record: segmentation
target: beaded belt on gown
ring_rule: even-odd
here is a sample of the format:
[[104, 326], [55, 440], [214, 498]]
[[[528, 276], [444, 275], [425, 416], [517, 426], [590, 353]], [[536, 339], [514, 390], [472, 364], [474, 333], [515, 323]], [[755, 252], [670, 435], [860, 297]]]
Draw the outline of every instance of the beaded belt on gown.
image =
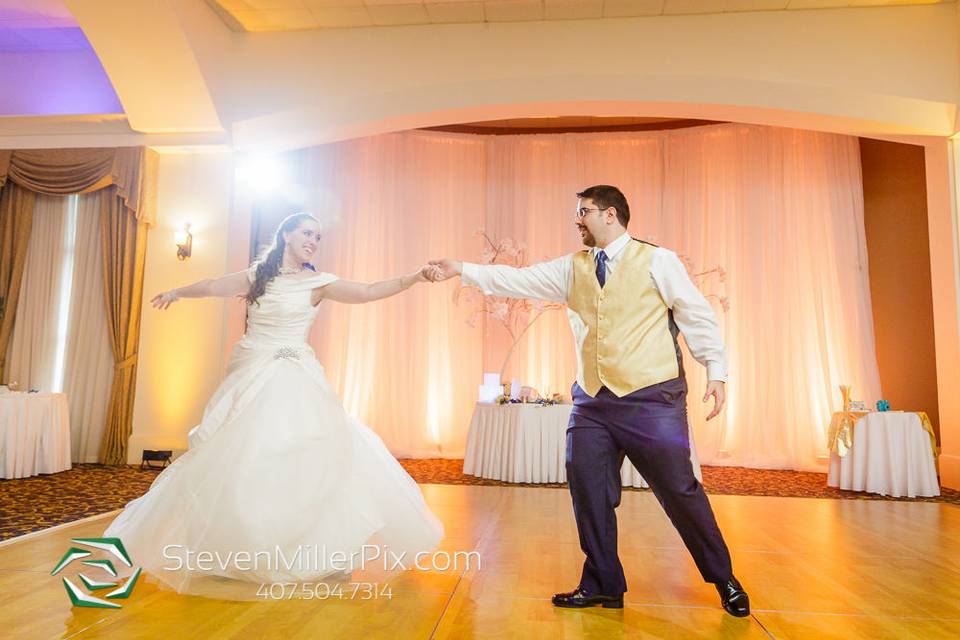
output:
[[274, 355], [274, 359], [288, 358], [289, 359], [300, 359], [300, 350], [292, 346], [282, 346], [275, 351]]

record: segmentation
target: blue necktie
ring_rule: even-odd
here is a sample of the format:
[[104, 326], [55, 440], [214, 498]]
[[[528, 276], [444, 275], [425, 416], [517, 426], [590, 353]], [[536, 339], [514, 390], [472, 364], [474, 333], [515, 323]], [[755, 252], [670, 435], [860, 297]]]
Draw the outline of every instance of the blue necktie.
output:
[[606, 273], [606, 267], [605, 263], [606, 259], [606, 253], [601, 249], [596, 255], [597, 264], [596, 269], [596, 277], [602, 289], [605, 285]]

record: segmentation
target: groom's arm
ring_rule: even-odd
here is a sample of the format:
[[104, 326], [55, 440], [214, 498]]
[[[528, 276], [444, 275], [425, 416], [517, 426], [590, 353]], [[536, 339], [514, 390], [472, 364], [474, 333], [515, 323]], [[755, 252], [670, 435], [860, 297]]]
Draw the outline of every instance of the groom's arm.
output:
[[482, 290], [484, 294], [508, 297], [539, 299], [553, 302], [566, 303], [569, 295], [572, 272], [572, 255], [567, 255], [556, 259], [521, 268], [499, 265], [480, 264], [447, 260], [435, 262], [446, 272], [453, 271], [449, 275], [460, 274], [464, 285], [474, 286]]
[[719, 415], [725, 404], [725, 384], [727, 377], [727, 361], [722, 339], [712, 307], [690, 279], [685, 267], [674, 252], [657, 247], [651, 262], [651, 276], [665, 304], [672, 309], [674, 320], [684, 336], [692, 356], [707, 369], [707, 383], [703, 401], [707, 402], [711, 396], [715, 404], [705, 420], [710, 420]]
[[722, 337], [715, 316], [713, 308], [691, 280], [683, 264], [674, 252], [663, 248], [657, 248], [651, 263], [651, 275], [660, 294], [666, 305], [672, 309], [675, 322], [684, 336], [688, 347], [695, 360], [706, 367], [708, 381], [716, 381], [727, 382], [727, 360]]

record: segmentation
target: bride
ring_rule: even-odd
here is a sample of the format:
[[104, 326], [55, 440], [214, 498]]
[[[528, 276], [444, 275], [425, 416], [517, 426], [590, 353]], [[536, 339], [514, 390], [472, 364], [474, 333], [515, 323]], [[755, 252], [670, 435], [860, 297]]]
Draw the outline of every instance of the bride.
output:
[[346, 281], [328, 273], [314, 272], [310, 263], [320, 237], [320, 223], [309, 214], [297, 213], [281, 221], [272, 245], [249, 269], [158, 294], [150, 302], [162, 310], [181, 298], [245, 295], [248, 302], [246, 332], [233, 349], [225, 378], [206, 405], [201, 423], [188, 432], [189, 449], [159, 474], [146, 494], [130, 502], [105, 531], [104, 537], [119, 537], [136, 565], [177, 592], [240, 599], [254, 597], [255, 584], [349, 578], [353, 570], [385, 565], [388, 556], [393, 569], [413, 567], [415, 557], [433, 551], [444, 535], [443, 525], [428, 508], [419, 488], [372, 430], [347, 414], [306, 339], [322, 300], [363, 303], [390, 297], [431, 278], [431, 266], [401, 277], [369, 284]]

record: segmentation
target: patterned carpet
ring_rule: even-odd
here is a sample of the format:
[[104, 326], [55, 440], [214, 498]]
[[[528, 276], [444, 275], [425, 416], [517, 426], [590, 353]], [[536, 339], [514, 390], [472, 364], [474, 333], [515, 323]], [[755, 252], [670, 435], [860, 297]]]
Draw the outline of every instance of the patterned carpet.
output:
[[[121, 508], [129, 501], [145, 493], [158, 472], [134, 467], [109, 467], [93, 464], [81, 464], [68, 471], [55, 474], [14, 480], [0, 480], [0, 540], [6, 539]], [[716, 494], [874, 500], [891, 500], [943, 502], [960, 506], [960, 491], [945, 488], [939, 498], [892, 499], [872, 494], [846, 491], [827, 487], [825, 474], [788, 471], [761, 470], [732, 467], [703, 467], [703, 483], [708, 493]], [[511, 484], [464, 475], [462, 459], [412, 459], [400, 461], [409, 474], [419, 483], [511, 486], [565, 487], [565, 484]]]

